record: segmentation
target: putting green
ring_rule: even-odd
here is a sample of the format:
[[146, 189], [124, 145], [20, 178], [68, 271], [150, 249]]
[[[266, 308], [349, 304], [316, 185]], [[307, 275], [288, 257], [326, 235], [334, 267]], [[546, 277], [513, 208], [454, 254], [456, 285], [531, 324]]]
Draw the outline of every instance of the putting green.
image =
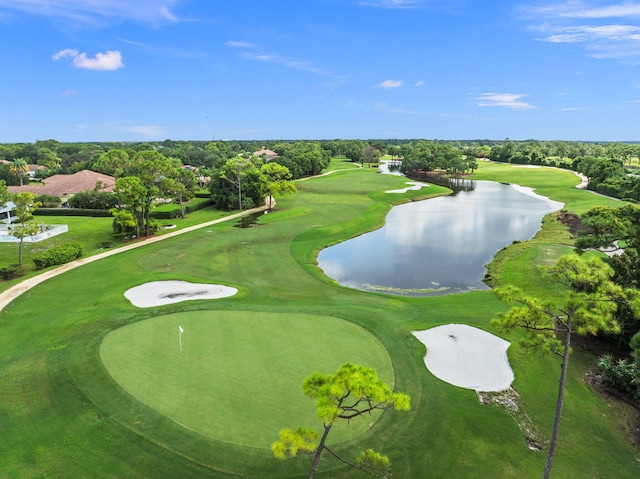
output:
[[[103, 341], [100, 351], [102, 361], [113, 378], [129, 394], [183, 426], [214, 439], [246, 446], [268, 448], [281, 428], [302, 426], [321, 430], [321, 424], [315, 415], [315, 402], [303, 395], [302, 380], [314, 372], [333, 373], [346, 361], [373, 367], [384, 382], [393, 385], [393, 369], [387, 351], [375, 337], [355, 324], [334, 317], [306, 314], [223, 311], [195, 311], [162, 316], [132, 324], [112, 332]], [[334, 443], [355, 437], [371, 426], [378, 416], [360, 419], [335, 429], [331, 438]], [[183, 327], [181, 352], [179, 327]]]

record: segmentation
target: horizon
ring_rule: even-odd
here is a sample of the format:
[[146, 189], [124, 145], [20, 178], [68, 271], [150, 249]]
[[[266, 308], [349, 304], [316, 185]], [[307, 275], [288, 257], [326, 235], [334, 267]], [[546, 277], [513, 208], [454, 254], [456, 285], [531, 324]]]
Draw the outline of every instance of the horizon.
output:
[[640, 140], [577, 140], [555, 139], [545, 140], [533, 138], [519, 139], [506, 138], [498, 139], [487, 138], [477, 139], [465, 139], [461, 138], [455, 139], [421, 138], [318, 138], [314, 139], [304, 138], [274, 138], [270, 139], [262, 138], [232, 139], [213, 139], [209, 140], [195, 139], [177, 139], [167, 138], [155, 140], [144, 139], [120, 140], [92, 140], [62, 141], [54, 138], [38, 139], [31, 141], [0, 141], [0, 145], [33, 144], [52, 141], [62, 144], [84, 143], [89, 144], [106, 144], [110, 143], [121, 144], [140, 144], [144, 143], [155, 144], [160, 144], [168, 141], [172, 142], [193, 143], [230, 142], [247, 143], [258, 143], [262, 142], [269, 143], [321, 142], [340, 141], [385, 142], [394, 142], [413, 143], [419, 141], [442, 143], [454, 143], [458, 142], [466, 144], [478, 143], [478, 144], [511, 142], [516, 143], [536, 142], [543, 143], [561, 142], [566, 143], [605, 144], [617, 143], [628, 144], [640, 144]]

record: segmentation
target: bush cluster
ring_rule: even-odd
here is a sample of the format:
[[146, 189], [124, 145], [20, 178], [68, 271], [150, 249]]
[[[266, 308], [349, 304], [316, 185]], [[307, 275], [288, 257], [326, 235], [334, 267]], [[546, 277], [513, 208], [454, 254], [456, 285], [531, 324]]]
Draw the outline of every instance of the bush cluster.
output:
[[61, 203], [61, 199], [55, 196], [44, 194], [39, 196], [34, 200], [45, 208], [55, 208], [59, 207]]
[[[159, 219], [170, 219], [179, 218], [181, 215], [180, 205], [177, 205], [176, 208], [169, 211], [152, 211], [150, 215], [152, 218]], [[213, 200], [210, 200], [191, 204], [185, 206], [185, 214], [188, 214], [206, 207], [213, 205]]]
[[23, 265], [17, 264], [12, 264], [6, 267], [0, 268], [0, 280], [8, 280], [17, 278], [22, 276], [26, 273], [26, 269]]
[[64, 264], [74, 260], [82, 256], [83, 250], [82, 244], [78, 242], [71, 242], [56, 246], [38, 254], [34, 259], [36, 269], [41, 270], [51, 266]]
[[113, 193], [94, 190], [77, 193], [70, 198], [67, 202], [70, 208], [89, 209], [108, 210], [118, 205], [118, 199], [117, 195]]
[[636, 363], [621, 359], [617, 361], [610, 355], [606, 355], [599, 358], [598, 365], [601, 369], [603, 378], [607, 385], [631, 396], [640, 404], [640, 366]]
[[111, 213], [107, 210], [86, 209], [70, 208], [38, 208], [34, 211], [34, 215], [39, 216], [77, 216], [100, 217], [110, 217]]

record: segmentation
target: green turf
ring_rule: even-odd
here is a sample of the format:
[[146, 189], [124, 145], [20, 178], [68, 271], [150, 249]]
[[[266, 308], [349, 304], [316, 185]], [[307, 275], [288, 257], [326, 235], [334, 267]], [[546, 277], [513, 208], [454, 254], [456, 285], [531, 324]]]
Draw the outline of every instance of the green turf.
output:
[[[277, 211], [261, 218], [261, 226], [242, 230], [223, 223], [91, 263], [45, 282], [16, 299], [0, 313], [0, 430], [2, 434], [0, 478], [216, 478], [303, 478], [308, 467], [308, 457], [281, 463], [267, 450], [280, 428], [295, 426], [289, 420], [270, 431], [253, 431], [270, 439], [259, 447], [246, 447], [209, 437], [185, 427], [129, 394], [114, 381], [101, 360], [100, 345], [109, 334], [175, 314], [311, 316], [330, 317], [364, 329], [384, 347], [392, 363], [395, 388], [412, 396], [410, 412], [385, 412], [366, 432], [338, 444], [336, 449], [351, 459], [363, 448], [373, 447], [390, 455], [395, 478], [478, 478], [531, 479], [541, 477], [545, 455], [528, 450], [517, 425], [506, 411], [480, 404], [474, 392], [454, 387], [435, 378], [424, 368], [424, 348], [410, 332], [452, 322], [465, 323], [491, 331], [490, 318], [507, 307], [487, 291], [431, 298], [410, 298], [363, 292], [340, 287], [318, 270], [314, 255], [323, 247], [380, 226], [392, 204], [422, 197], [424, 191], [391, 196], [383, 191], [402, 187], [406, 178], [378, 174], [375, 169], [349, 168], [321, 178], [298, 183], [299, 193], [278, 201]], [[585, 372], [594, 358], [576, 352], [572, 358], [567, 386], [567, 401], [554, 468], [554, 477], [635, 479], [639, 476], [638, 453], [620, 427], [619, 416], [622, 406], [612, 407], [585, 382]], [[544, 434], [550, 434], [560, 367], [557, 358], [526, 355], [515, 343], [508, 351], [525, 411]], [[591, 204], [615, 202], [574, 188], [578, 178], [564, 171], [524, 169], [481, 163], [477, 176], [522, 183], [567, 203], [567, 209], [582, 210]], [[166, 279], [225, 284], [239, 288], [236, 296], [219, 300], [190, 301], [156, 308], [135, 308], [123, 297], [124, 291], [143, 282]], [[568, 243], [566, 233], [547, 220], [544, 234], [507, 252], [497, 275], [512, 279], [526, 289], [545, 290], [538, 276], [518, 273], [556, 253], [554, 243]], [[361, 477], [342, 464], [325, 457], [317, 479]], [[286, 375], [301, 358], [282, 353], [279, 375]], [[189, 222], [217, 213], [197, 212]], [[246, 415], [260, 422], [262, 409]], [[241, 416], [244, 404], [237, 403], [235, 412]], [[518, 332], [506, 339], [518, 340]]]
[[[312, 371], [332, 373], [346, 362], [369, 365], [375, 369], [382, 380], [393, 386], [393, 372], [389, 356], [383, 346], [367, 331], [353, 324], [334, 317], [317, 315], [229, 311], [196, 311], [167, 315], [131, 324], [110, 333], [101, 345], [101, 358], [115, 381], [134, 397], [185, 427], [217, 440], [252, 447], [263, 447], [274, 439], [274, 432], [285, 425], [316, 428], [314, 400], [304, 398], [302, 391], [302, 381]], [[371, 425], [377, 417], [354, 422], [352, 427], [337, 427], [329, 440], [333, 443], [356, 437]], [[183, 327], [182, 347], [180, 351], [179, 325]]]

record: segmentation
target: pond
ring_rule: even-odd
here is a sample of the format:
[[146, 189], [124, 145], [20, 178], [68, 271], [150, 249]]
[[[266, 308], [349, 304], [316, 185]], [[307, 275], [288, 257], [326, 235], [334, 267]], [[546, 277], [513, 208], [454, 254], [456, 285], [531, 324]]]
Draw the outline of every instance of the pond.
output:
[[531, 239], [539, 229], [543, 216], [562, 208], [563, 204], [535, 194], [530, 188], [487, 181], [455, 180], [455, 194], [397, 206], [391, 209], [382, 228], [322, 250], [318, 257], [319, 268], [343, 286], [364, 290], [421, 296], [455, 293], [489, 288], [482, 282], [486, 272], [485, 266], [500, 249], [514, 241]]

